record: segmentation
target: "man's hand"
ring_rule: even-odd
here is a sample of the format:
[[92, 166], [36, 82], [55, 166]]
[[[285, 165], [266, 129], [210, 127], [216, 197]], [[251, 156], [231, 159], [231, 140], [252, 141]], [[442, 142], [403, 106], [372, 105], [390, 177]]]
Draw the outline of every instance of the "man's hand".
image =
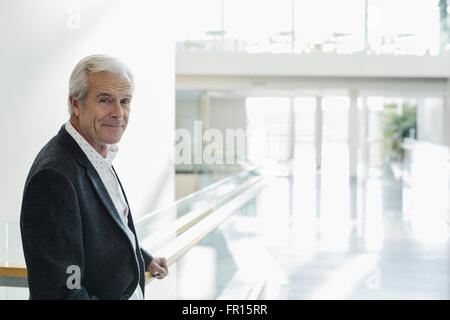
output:
[[153, 276], [157, 278], [157, 279], [161, 279], [168, 275], [168, 271], [167, 262], [165, 258], [163, 257], [156, 257], [152, 259], [147, 268], [147, 270], [151, 272]]

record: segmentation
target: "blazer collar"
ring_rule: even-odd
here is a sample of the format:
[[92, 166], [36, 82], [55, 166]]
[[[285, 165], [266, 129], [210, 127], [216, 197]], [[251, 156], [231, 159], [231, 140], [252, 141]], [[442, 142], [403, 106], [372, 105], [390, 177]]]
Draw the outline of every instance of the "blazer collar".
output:
[[70, 152], [74, 158], [79, 164], [85, 168], [93, 167], [86, 155], [69, 133], [65, 130], [65, 125], [62, 125], [56, 137], [57, 142]]

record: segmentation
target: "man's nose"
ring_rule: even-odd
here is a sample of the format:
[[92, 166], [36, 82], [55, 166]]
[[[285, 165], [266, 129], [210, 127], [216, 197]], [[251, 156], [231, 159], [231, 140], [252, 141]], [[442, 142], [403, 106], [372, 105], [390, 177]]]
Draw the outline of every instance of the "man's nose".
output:
[[116, 119], [121, 120], [124, 118], [124, 113], [122, 107], [119, 100], [113, 104], [113, 109], [111, 113], [111, 116]]

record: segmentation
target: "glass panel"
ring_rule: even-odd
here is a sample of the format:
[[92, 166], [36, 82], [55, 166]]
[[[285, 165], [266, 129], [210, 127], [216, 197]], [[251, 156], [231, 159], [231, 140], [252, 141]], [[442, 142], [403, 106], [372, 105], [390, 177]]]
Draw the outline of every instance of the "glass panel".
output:
[[307, 0], [297, 0], [295, 3], [295, 31], [296, 37], [295, 52], [308, 52], [312, 51], [327, 52], [350, 53], [364, 50], [364, 1], [358, 0], [332, 1], [328, 0], [309, 1]]
[[349, 159], [348, 136], [349, 126], [348, 117], [350, 106], [350, 101], [348, 97], [326, 97], [322, 99], [323, 117], [323, 148], [322, 154], [323, 158], [322, 165], [322, 181], [321, 190], [323, 197], [322, 199], [328, 199], [320, 204], [324, 212], [333, 212], [333, 207], [336, 212], [335, 218], [338, 219], [338, 214], [349, 214], [348, 202], [344, 199], [348, 199], [348, 188], [342, 188], [342, 186], [348, 186], [349, 180]]
[[368, 130], [367, 134], [368, 160], [368, 167], [381, 167], [383, 164], [383, 139], [382, 130], [384, 103], [384, 98], [377, 96], [367, 97], [368, 117]]
[[312, 97], [299, 97], [295, 99], [295, 118], [296, 138], [296, 142], [314, 142], [315, 133], [316, 111], [316, 98]]
[[369, 52], [379, 54], [406, 54], [419, 55], [430, 54], [435, 55], [439, 54], [439, 35], [440, 29], [438, 0], [399, 0], [395, 1], [383, 0], [369, 0]]
[[[19, 222], [8, 222], [2, 221], [0, 224], [0, 262], [7, 262], [25, 264], [23, 253]], [[27, 300], [29, 297], [29, 288], [1, 287], [0, 288], [0, 300]]]
[[[239, 188], [260, 175], [258, 169], [252, 169], [224, 179], [206, 188], [179, 200], [170, 206], [161, 210], [155, 212], [140, 219], [135, 222], [136, 231], [141, 244], [150, 236], [154, 235], [162, 230], [167, 230], [167, 226], [171, 225], [175, 220], [184, 216], [194, 211], [207, 214], [214, 209], [225, 203], [230, 197], [239, 192]], [[153, 251], [158, 247], [172, 238], [176, 237], [175, 233], [168, 235], [169, 237], [156, 246], [152, 246]]]
[[210, 31], [219, 30], [221, 29], [221, 0], [190, 0], [188, 1], [177, 1], [175, 10], [177, 25], [184, 27], [180, 28], [176, 28], [176, 36], [177, 40], [205, 40], [214, 38], [210, 33]]
[[20, 229], [20, 222], [7, 222], [7, 261], [15, 263], [25, 263], [23, 252], [21, 236]]
[[298, 173], [307, 174], [311, 169], [314, 173], [315, 163], [315, 150], [316, 110], [317, 102], [315, 97], [299, 97], [295, 99], [295, 141], [295, 171]]
[[29, 298], [29, 289], [27, 288], [13, 287], [0, 287], [0, 300], [28, 300]]
[[6, 260], [6, 254], [7, 250], [6, 249], [7, 241], [6, 226], [6, 222], [2, 221], [0, 221], [0, 262], [5, 262]]
[[25, 263], [23, 252], [20, 230], [20, 222], [14, 222], [0, 221], [0, 262]]
[[279, 161], [287, 160], [288, 154], [288, 134], [289, 112], [290, 102], [288, 98], [258, 97], [246, 99], [247, 124], [248, 142], [248, 155], [249, 159], [257, 161], [268, 159]]
[[347, 141], [348, 137], [349, 123], [348, 115], [350, 107], [350, 101], [348, 97], [324, 97], [322, 101], [323, 117], [323, 138], [324, 142], [342, 142]]
[[[256, 226], [254, 223], [258, 198], [255, 198], [235, 213], [177, 261], [177, 286], [178, 290], [176, 299], [247, 299], [252, 297], [257, 299], [264, 283], [264, 277], [261, 272], [262, 268], [260, 262], [264, 260], [262, 247], [255, 239]], [[201, 269], [202, 281], [198, 281], [197, 276]], [[252, 255], [247, 254], [251, 248]]]
[[[257, 53], [264, 52], [278, 53], [287, 52], [332, 52], [348, 54], [365, 51], [366, 42], [365, 36], [366, 16], [365, 0], [344, 0], [340, 1], [328, 0], [248, 0], [244, 1], [234, 0], [192, 0], [190, 1], [177, 1], [177, 25], [182, 26], [176, 30], [178, 40], [188, 40], [178, 46], [179, 50], [204, 51], [241, 51]], [[367, 54], [387, 54], [436, 55], [448, 49], [449, 37], [449, 6], [445, 1], [433, 0], [367, 0]]]
[[230, 39], [237, 39], [241, 41], [241, 47], [248, 52], [269, 52], [273, 53], [290, 52], [291, 34], [292, 29], [291, 22], [291, 0], [248, 0], [244, 1], [238, 0], [226, 0], [224, 3], [224, 10], [226, 37]]

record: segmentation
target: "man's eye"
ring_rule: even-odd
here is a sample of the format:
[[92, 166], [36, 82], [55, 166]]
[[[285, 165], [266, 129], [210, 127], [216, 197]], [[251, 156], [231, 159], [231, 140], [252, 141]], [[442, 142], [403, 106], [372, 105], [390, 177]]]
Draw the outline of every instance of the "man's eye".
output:
[[98, 102], [103, 103], [107, 103], [110, 101], [107, 99], [102, 99]]
[[125, 99], [121, 100], [121, 103], [124, 104], [129, 104], [130, 102], [130, 100], [128, 99]]

